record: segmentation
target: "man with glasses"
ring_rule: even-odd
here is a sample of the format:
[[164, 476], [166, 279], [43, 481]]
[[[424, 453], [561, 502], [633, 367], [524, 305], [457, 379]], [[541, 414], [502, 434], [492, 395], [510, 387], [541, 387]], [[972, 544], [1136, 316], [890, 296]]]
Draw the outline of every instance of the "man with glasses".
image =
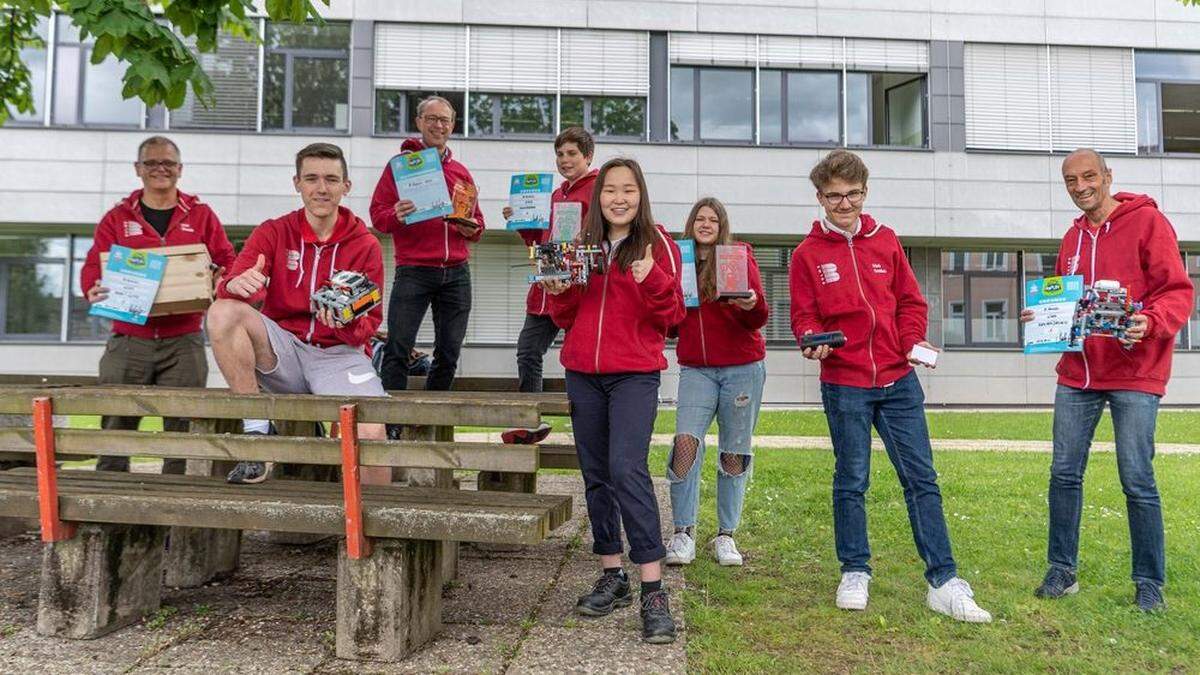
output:
[[[81, 289], [90, 304], [106, 299], [109, 289], [103, 286], [100, 254], [117, 245], [137, 249], [204, 243], [217, 270], [214, 275], [218, 280], [225, 267], [233, 263], [235, 253], [218, 218], [208, 205], [176, 188], [183, 170], [178, 147], [169, 138], [154, 135], [140, 143], [134, 169], [143, 185], [108, 211], [96, 227], [92, 244], [80, 273]], [[100, 384], [159, 385], [173, 387], [205, 387], [208, 371], [202, 328], [203, 311], [149, 318], [143, 326], [115, 320], [99, 368]], [[138, 427], [140, 417], [102, 417], [104, 429], [134, 430]], [[128, 471], [129, 461], [127, 457], [100, 456], [96, 470]], [[189, 423], [186, 419], [167, 418], [163, 423], [165, 431], [188, 431]], [[185, 460], [166, 459], [162, 472], [183, 474]]]
[[[468, 243], [480, 240], [485, 221], [477, 202], [472, 213], [476, 226], [440, 217], [409, 223], [406, 217], [416, 210], [413, 203], [399, 195], [389, 163], [384, 169], [375, 189], [370, 209], [371, 221], [374, 229], [392, 234], [396, 267], [387, 316], [388, 340], [382, 370], [383, 386], [389, 390], [404, 390], [407, 385], [407, 365], [420, 326], [427, 310], [432, 307], [435, 338], [432, 366], [426, 381], [427, 390], [449, 390], [454, 378], [471, 308], [471, 290]], [[439, 96], [429, 96], [417, 106], [416, 124], [421, 136], [404, 140], [400, 154], [436, 148], [439, 152], [448, 190], [453, 195], [456, 184], [474, 187], [474, 180], [466, 167], [454, 158], [447, 144], [455, 125], [456, 113], [449, 101]]]
[[957, 576], [925, 419], [923, 389], [912, 366], [933, 367], [937, 350], [925, 340], [928, 307], [896, 234], [863, 212], [869, 170], [856, 154], [836, 149], [815, 166], [809, 176], [826, 217], [813, 223], [811, 231], [793, 253], [789, 270], [792, 330], [799, 341], [807, 334], [842, 331], [846, 344], [833, 350], [827, 345], [803, 349], [803, 357], [819, 361], [822, 398], [834, 452], [833, 505], [835, 543], [842, 574], [836, 594], [837, 608], [863, 611], [868, 603], [871, 573], [865, 502], [870, 473], [872, 425], [877, 430], [902, 486], [916, 548], [925, 565], [927, 607], [962, 622], [989, 623], [992, 616], [976, 604], [969, 583]]

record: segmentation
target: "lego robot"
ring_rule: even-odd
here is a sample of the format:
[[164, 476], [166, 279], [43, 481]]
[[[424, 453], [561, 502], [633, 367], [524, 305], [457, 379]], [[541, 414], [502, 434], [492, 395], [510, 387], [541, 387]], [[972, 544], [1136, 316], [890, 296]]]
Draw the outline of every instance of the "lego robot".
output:
[[1083, 296], [1077, 303], [1069, 340], [1070, 347], [1078, 346], [1087, 336], [1104, 336], [1122, 339], [1130, 325], [1130, 317], [1142, 309], [1143, 303], [1130, 300], [1128, 290], [1115, 281], [1109, 280], [1098, 280], [1084, 290]]
[[330, 310], [337, 325], [345, 326], [358, 317], [368, 312], [381, 302], [381, 289], [363, 274], [355, 271], [337, 271], [313, 293], [310, 299], [310, 307], [313, 312], [323, 309]]
[[608, 259], [600, 247], [569, 242], [550, 242], [529, 246], [529, 257], [532, 262], [534, 272], [528, 276], [528, 282], [534, 283], [546, 280], [563, 280], [573, 284], [586, 285], [592, 273], [605, 273]]

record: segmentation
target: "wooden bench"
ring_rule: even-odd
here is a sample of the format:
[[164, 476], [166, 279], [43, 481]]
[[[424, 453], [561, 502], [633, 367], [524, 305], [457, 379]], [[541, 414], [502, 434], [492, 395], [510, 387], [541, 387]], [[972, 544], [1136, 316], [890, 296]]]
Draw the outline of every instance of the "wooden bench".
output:
[[[164, 566], [170, 579], [206, 580], [236, 569], [242, 528], [345, 536], [338, 553], [336, 653], [341, 659], [399, 660], [432, 638], [439, 631], [444, 560], [455, 542], [534, 544], [571, 517], [571, 497], [390, 485], [361, 485], [358, 472], [361, 465], [402, 467], [447, 473], [457, 469], [535, 473], [540, 462], [536, 446], [453, 442], [452, 425], [499, 427], [536, 425], [545, 406], [536, 399], [511, 396], [504, 400], [451, 392], [401, 392], [390, 398], [353, 400], [328, 396], [236, 395], [220, 390], [125, 387], [0, 387], [0, 415], [32, 411], [32, 428], [0, 429], [0, 456], [36, 457], [37, 466], [0, 472], [0, 516], [39, 518], [44, 542], [37, 628], [43, 634], [86, 639], [102, 635], [158, 610]], [[248, 486], [226, 484], [220, 476], [239, 459], [335, 466], [343, 473], [341, 483], [287, 480]], [[189, 475], [130, 474], [56, 469], [56, 460], [101, 452], [116, 455], [185, 458]], [[124, 415], [192, 417], [193, 433], [54, 429], [52, 414], [67, 415]], [[338, 420], [340, 439], [215, 433], [219, 424], [248, 417], [306, 422]], [[407, 424], [407, 441], [359, 441], [356, 422]]]

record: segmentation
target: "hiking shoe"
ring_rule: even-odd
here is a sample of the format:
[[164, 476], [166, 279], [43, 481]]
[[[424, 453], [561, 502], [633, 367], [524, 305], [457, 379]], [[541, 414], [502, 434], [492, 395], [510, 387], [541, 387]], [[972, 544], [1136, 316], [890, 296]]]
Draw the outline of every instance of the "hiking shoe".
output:
[[1162, 593], [1161, 587], [1151, 582], [1137, 582], [1135, 599], [1138, 609], [1144, 612], [1151, 613], [1166, 611], [1166, 603]]
[[721, 534], [712, 540], [711, 544], [715, 558], [719, 565], [724, 566], [739, 566], [743, 565], [743, 558], [737, 548], [732, 536], [725, 534]]
[[501, 434], [502, 442], [506, 444], [536, 444], [541, 442], [547, 438], [551, 431], [551, 425], [544, 422], [537, 427], [532, 429], [511, 429]]
[[691, 535], [686, 531], [675, 532], [667, 546], [664, 564], [674, 566], [691, 564], [695, 557], [695, 542]]
[[860, 611], [867, 607], [869, 599], [869, 584], [871, 580], [870, 574], [863, 572], [847, 572], [842, 575], [836, 594], [836, 606], [841, 609]]
[[613, 573], [605, 572], [595, 583], [592, 591], [588, 594], [579, 597], [576, 606], [576, 613], [586, 616], [599, 617], [609, 615], [615, 608], [626, 607], [632, 604], [632, 597], [628, 577], [623, 573]]
[[655, 644], [665, 644], [674, 642], [676, 635], [675, 624], [670, 612], [668, 592], [665, 588], [645, 594], [641, 598], [642, 637], [644, 642]]
[[270, 470], [269, 463], [248, 461], [238, 463], [235, 467], [227, 476], [227, 483], [236, 484], [255, 484], [264, 482], [268, 477]]
[[954, 577], [937, 589], [929, 585], [927, 595], [927, 605], [933, 610], [951, 617], [957, 620], [972, 623], [989, 623], [993, 620], [991, 615], [976, 604], [973, 598], [973, 591], [966, 581], [958, 577]]
[[1060, 567], [1051, 566], [1047, 571], [1042, 584], [1034, 591], [1037, 598], [1054, 599], [1077, 593], [1079, 589], [1079, 585], [1075, 573]]

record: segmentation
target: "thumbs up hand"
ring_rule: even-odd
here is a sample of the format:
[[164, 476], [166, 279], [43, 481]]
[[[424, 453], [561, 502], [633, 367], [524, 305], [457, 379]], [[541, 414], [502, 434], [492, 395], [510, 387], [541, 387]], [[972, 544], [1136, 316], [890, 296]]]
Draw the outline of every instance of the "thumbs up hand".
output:
[[266, 260], [264, 254], [259, 254], [254, 266], [245, 270], [226, 284], [226, 289], [231, 293], [243, 298], [249, 298], [261, 290], [266, 286], [268, 279], [266, 272]]
[[648, 244], [645, 250], [645, 254], [642, 259], [634, 261], [630, 267], [630, 270], [636, 283], [642, 283], [652, 270], [655, 264], [653, 256], [653, 244]]

